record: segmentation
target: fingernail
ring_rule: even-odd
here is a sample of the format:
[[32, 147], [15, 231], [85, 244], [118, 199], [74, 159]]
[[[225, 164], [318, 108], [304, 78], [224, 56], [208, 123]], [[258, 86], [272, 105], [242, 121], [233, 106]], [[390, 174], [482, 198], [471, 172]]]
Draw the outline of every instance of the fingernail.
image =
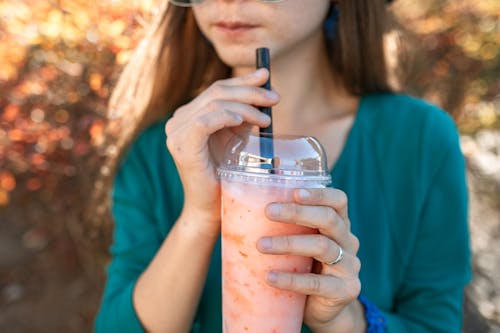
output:
[[304, 189], [301, 189], [298, 191], [298, 195], [300, 199], [305, 200], [309, 199], [310, 197], [310, 193], [309, 191]]
[[260, 68], [258, 69], [253, 73], [257, 76], [260, 76], [262, 73], [267, 71], [268, 70], [264, 68]]
[[280, 97], [277, 93], [271, 90], [269, 90], [265, 93], [267, 93], [268, 98], [270, 98], [274, 100], [278, 100]]
[[234, 117], [236, 121], [241, 123], [241, 121], [242, 123], [244, 119], [243, 118], [240, 114], [235, 114]]
[[259, 239], [258, 243], [259, 247], [265, 250], [268, 250], [272, 248], [272, 242], [271, 238], [267, 237], [262, 237], [264, 238]]
[[278, 280], [278, 274], [276, 272], [272, 271], [267, 274], [267, 280], [272, 283], [276, 283]]
[[268, 115], [264, 113], [260, 113], [259, 118], [260, 121], [268, 123], [266, 122], [269, 122], [271, 120], [269, 116]]
[[281, 210], [281, 206], [278, 204], [270, 204], [267, 208], [267, 213], [273, 217], [278, 217], [280, 214]]

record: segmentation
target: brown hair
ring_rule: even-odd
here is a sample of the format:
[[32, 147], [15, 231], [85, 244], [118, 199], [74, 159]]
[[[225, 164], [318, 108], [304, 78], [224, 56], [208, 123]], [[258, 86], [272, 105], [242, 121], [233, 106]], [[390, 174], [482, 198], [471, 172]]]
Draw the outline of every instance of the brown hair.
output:
[[[106, 138], [102, 145], [105, 161], [95, 185], [96, 190], [93, 196], [96, 202], [106, 202], [106, 192], [124, 149], [140, 131], [159, 119], [164, 118], [178, 107], [187, 102], [215, 80], [229, 77], [232, 70], [218, 58], [214, 49], [201, 33], [195, 21], [192, 10], [171, 5], [164, 0], [143, 39], [136, 49], [113, 91], [109, 104], [109, 119]], [[327, 40], [327, 49], [330, 54], [332, 74], [339, 80], [348, 92], [354, 95], [360, 95], [368, 93], [390, 91], [389, 78], [384, 51], [384, 34], [388, 20], [385, 0], [337, 0], [331, 2], [338, 6], [340, 14], [335, 38], [331, 41]]]
[[[159, 72], [155, 82], [151, 102], [148, 108], [152, 110], [158, 110], [160, 116], [175, 109], [193, 97], [201, 90], [215, 80], [228, 77], [231, 69], [223, 63], [217, 56], [213, 48], [202, 35], [195, 21], [192, 10], [172, 5], [168, 10], [167, 19], [170, 23], [165, 38], [158, 64]], [[337, 75], [348, 92], [357, 95], [372, 92], [389, 90], [386, 65], [383, 46], [384, 25], [386, 21], [385, 14], [385, 2], [381, 0], [351, 0], [339, 2], [337, 6], [340, 12], [338, 27], [335, 38], [331, 41], [327, 41], [332, 68]]]
[[[140, 87], [135, 99], [142, 98], [142, 103], [134, 102], [134, 98], [125, 102], [142, 110], [135, 110], [137, 129], [142, 129], [153, 122], [165, 117], [171, 112], [195, 96], [212, 82], [229, 76], [231, 72], [229, 67], [218, 58], [214, 49], [198, 29], [191, 9], [165, 4], [157, 26], [153, 28], [155, 36], [161, 36], [154, 46], [144, 46], [157, 50], [154, 55], [150, 72], [152, 82], [147, 82], [147, 88]], [[333, 73], [341, 82], [347, 91], [355, 96], [373, 92], [390, 91], [387, 66], [385, 58], [383, 41], [387, 18], [384, 0], [341, 0], [336, 3], [340, 13], [336, 35], [332, 41], [327, 40]], [[123, 93], [120, 93], [120, 84], [131, 85], [130, 75], [140, 76], [145, 74], [142, 66], [136, 66], [135, 72], [130, 70], [128, 75], [123, 75], [111, 99], [111, 109], [116, 110], [123, 102]], [[134, 67], [133, 61], [128, 65]], [[123, 117], [125, 112], [119, 110]], [[151, 90], [144, 93], [145, 88]]]

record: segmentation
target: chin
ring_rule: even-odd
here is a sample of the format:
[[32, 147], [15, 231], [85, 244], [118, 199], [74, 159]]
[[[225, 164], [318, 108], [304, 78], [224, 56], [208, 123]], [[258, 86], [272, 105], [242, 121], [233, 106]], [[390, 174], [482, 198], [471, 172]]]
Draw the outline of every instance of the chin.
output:
[[233, 68], [238, 67], [256, 67], [256, 49], [262, 46], [256, 46], [249, 44], [251, 45], [240, 45], [228, 46], [226, 45], [221, 48], [216, 47], [215, 49], [217, 54], [222, 61], [228, 66]]

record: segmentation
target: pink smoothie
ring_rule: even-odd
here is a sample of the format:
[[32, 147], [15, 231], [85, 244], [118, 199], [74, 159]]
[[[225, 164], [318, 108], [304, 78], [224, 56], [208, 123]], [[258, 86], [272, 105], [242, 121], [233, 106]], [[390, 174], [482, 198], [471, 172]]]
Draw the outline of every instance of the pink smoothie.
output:
[[266, 236], [315, 233], [314, 229], [293, 225], [270, 221], [264, 215], [265, 206], [271, 202], [292, 202], [293, 187], [286, 187], [222, 180], [222, 275], [223, 297], [223, 333], [300, 333], [305, 303], [305, 295], [279, 290], [268, 285], [265, 280], [268, 272], [272, 270], [277, 270], [306, 273], [311, 271], [312, 259], [304, 257], [281, 255], [266, 255], [259, 252], [256, 248], [256, 244], [259, 238]]

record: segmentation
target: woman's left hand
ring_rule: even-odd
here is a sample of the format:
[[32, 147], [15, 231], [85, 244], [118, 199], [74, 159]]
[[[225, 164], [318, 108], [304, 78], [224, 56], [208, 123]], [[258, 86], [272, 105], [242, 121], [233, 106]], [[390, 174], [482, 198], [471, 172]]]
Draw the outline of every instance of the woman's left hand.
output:
[[[276, 271], [269, 272], [267, 279], [268, 283], [274, 287], [309, 295], [307, 299], [304, 317], [304, 322], [315, 332], [365, 332], [366, 326], [362, 305], [357, 300], [361, 288], [361, 284], [358, 276], [361, 264], [356, 255], [359, 247], [359, 240], [351, 233], [347, 207], [347, 197], [345, 193], [339, 190], [331, 188], [319, 189], [297, 189], [294, 193], [294, 202], [288, 203], [271, 203], [266, 207], [266, 216], [273, 221], [302, 225], [319, 230], [319, 234], [265, 237], [260, 239], [257, 245], [259, 251], [266, 254], [307, 256], [316, 259], [312, 274], [304, 274]], [[342, 257], [339, 261], [333, 264], [339, 257], [342, 250]]]

